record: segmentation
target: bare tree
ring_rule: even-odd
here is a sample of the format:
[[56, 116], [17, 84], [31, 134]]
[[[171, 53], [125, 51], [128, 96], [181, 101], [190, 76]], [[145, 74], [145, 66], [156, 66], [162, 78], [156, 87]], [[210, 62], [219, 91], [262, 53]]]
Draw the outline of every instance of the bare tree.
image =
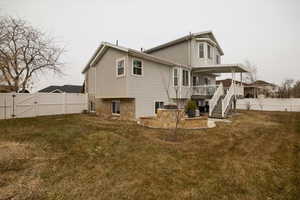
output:
[[0, 17], [0, 68], [1, 74], [6, 84], [14, 87], [15, 92], [23, 91], [23, 93], [31, 82], [33, 77], [51, 71], [55, 73], [62, 73], [61, 68], [64, 65], [59, 60], [64, 49], [57, 46], [54, 39], [47, 37], [46, 34], [32, 27], [30, 24], [23, 20], [10, 17]]
[[177, 141], [177, 132], [179, 124], [181, 119], [181, 115], [182, 111], [181, 112], [180, 107], [179, 84], [179, 69], [177, 72], [178, 79], [177, 80], [177, 85], [174, 86], [172, 83], [173, 83], [173, 68], [169, 68], [169, 72], [168, 76], [166, 76], [162, 73], [161, 72], [161, 77], [163, 84], [164, 89], [169, 101], [168, 104], [173, 103], [177, 104], [176, 105], [176, 108], [174, 113], [175, 125], [175, 126], [170, 136], [172, 137], [167, 140]]
[[285, 79], [282, 83], [280, 87], [279, 86], [278, 95], [280, 98], [290, 98], [292, 96], [293, 92], [293, 86], [294, 80], [292, 79]]
[[256, 65], [253, 64], [248, 60], [245, 61], [245, 65], [248, 69], [250, 71], [246, 73], [246, 76], [244, 76], [244, 81], [248, 83], [254, 83], [257, 79], [257, 69]]
[[298, 98], [300, 98], [300, 80], [296, 81], [296, 82], [293, 87], [293, 97]]

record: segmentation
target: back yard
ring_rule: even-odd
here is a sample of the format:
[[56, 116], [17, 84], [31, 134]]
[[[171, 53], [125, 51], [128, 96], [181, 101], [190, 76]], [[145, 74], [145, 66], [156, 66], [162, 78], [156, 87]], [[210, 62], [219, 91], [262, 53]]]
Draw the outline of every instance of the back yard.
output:
[[139, 126], [132, 122], [116, 121], [101, 121], [97, 117], [86, 115], [70, 115], [8, 120], [0, 120], [0, 199], [66, 199], [70, 200], [79, 199], [173, 199], [241, 199], [245, 200], [268, 199], [300, 199], [300, 113], [272, 112], [243, 112], [238, 116], [234, 117], [232, 123], [218, 123], [217, 128], [205, 130], [178, 130], [178, 142], [168, 142], [164, 140], [170, 135], [170, 131], [164, 130], [144, 128]]

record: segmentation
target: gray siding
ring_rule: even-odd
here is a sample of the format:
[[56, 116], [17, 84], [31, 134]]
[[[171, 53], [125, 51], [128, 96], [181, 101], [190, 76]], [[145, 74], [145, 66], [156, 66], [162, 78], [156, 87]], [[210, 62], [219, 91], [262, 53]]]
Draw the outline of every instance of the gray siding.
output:
[[[155, 115], [155, 101], [161, 101], [165, 102], [165, 104], [169, 102], [169, 99], [166, 90], [171, 87], [172, 81], [171, 77], [172, 68], [167, 66], [166, 66], [146, 60], [142, 60], [143, 64], [143, 76], [139, 77], [135, 76], [130, 72], [128, 76], [128, 95], [134, 97], [135, 97], [136, 115], [137, 118], [144, 116], [151, 116]], [[132, 63], [133, 57], [129, 56], [129, 66], [131, 72], [132, 69]]]
[[[207, 51], [207, 42], [200, 42], [193, 39], [192, 41], [191, 60], [191, 64], [193, 67], [197, 67], [201, 66], [208, 65], [216, 64], [216, 55], [220, 55], [220, 54], [217, 48], [210, 45], [212, 49], [212, 58], [210, 59], [208, 58]], [[204, 58], [199, 58], [199, 45], [200, 43], [204, 43]], [[220, 62], [221, 60], [221, 55], [220, 57]]]
[[159, 57], [164, 58], [169, 60], [180, 64], [189, 65], [189, 41], [185, 41], [178, 44], [168, 47], [167, 47], [151, 53], [149, 54]]
[[96, 68], [92, 67], [87, 71], [86, 72], [85, 74], [86, 78], [85, 76], [86, 80], [86, 87], [87, 91], [86, 92], [90, 94], [95, 95], [95, 69]]
[[[90, 67], [86, 73], [87, 92], [90, 94], [94, 94], [98, 98], [103, 98], [101, 97], [110, 98], [127, 97], [127, 89], [126, 85], [127, 85], [126, 77], [128, 74], [126, 64], [127, 66], [127, 57], [126, 53], [111, 48], [110, 47], [100, 60], [94, 67]], [[125, 69], [126, 73], [124, 77], [116, 77], [116, 60], [125, 57]]]

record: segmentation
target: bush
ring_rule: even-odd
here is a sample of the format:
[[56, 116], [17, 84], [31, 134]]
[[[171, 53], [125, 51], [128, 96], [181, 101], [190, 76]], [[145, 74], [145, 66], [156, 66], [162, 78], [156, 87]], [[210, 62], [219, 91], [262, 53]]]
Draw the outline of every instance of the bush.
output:
[[186, 108], [185, 106], [185, 110], [186, 112], [191, 111], [195, 111], [197, 109], [197, 105], [195, 101], [193, 100], [189, 100], [187, 103]]

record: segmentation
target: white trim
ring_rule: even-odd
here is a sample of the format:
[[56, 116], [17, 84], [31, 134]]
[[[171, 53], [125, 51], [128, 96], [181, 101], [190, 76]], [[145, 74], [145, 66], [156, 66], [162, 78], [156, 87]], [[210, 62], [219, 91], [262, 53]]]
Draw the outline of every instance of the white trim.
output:
[[[121, 57], [123, 58], [116, 59], [116, 77], [119, 78], [127, 76], [126, 75], [126, 67], [125, 69], [126, 63], [126, 58], [125, 57]], [[124, 61], [123, 72], [123, 74], [119, 75], [118, 74], [118, 64], [120, 61]]]
[[[190, 72], [191, 74], [190, 70], [184, 69], [182, 69], [182, 75], [181, 73], [182, 78], [181, 85], [183, 87], [189, 87], [190, 85]], [[188, 73], [188, 85], [183, 85], [184, 80], [183, 79], [183, 73], [184, 75], [183, 71], [187, 71]]]
[[[212, 53], [213, 55], [212, 48], [213, 48], [212, 45], [211, 45], [207, 43], [207, 49], [206, 47], [207, 55], [207, 59], [213, 60], [213, 56]], [[210, 58], [209, 56], [210, 53]], [[209, 51], [208, 49], [209, 47]]]
[[[197, 44], [198, 48], [197, 47], [198, 51], [198, 57], [199, 59], [205, 59], [205, 45], [206, 47], [205, 42], [197, 42], [198, 46]], [[200, 55], [200, 44], [204, 45], [203, 46], [203, 57], [201, 58]]]
[[[178, 71], [180, 71], [178, 67], [174, 67], [172, 71], [172, 79], [173, 77], [172, 83], [173, 87], [178, 87], [179, 85], [180, 87], [180, 79], [179, 81], [180, 75], [179, 76], [180, 72]], [[174, 72], [176, 68], [177, 72], [177, 85], [175, 86], [174, 81]]]
[[65, 93], [65, 92], [59, 89], [56, 89], [48, 93], [55, 93], [55, 91], [57, 91], [61, 93]]
[[[132, 58], [131, 74], [132, 76], [139, 77], [143, 77], [144, 75], [144, 65], [143, 60], [136, 58]], [[134, 73], [134, 69], [133, 71], [134, 67], [134, 63], [135, 59], [136, 61], [140, 61], [141, 63], [141, 72], [142, 74], [141, 75], [135, 74]]]

